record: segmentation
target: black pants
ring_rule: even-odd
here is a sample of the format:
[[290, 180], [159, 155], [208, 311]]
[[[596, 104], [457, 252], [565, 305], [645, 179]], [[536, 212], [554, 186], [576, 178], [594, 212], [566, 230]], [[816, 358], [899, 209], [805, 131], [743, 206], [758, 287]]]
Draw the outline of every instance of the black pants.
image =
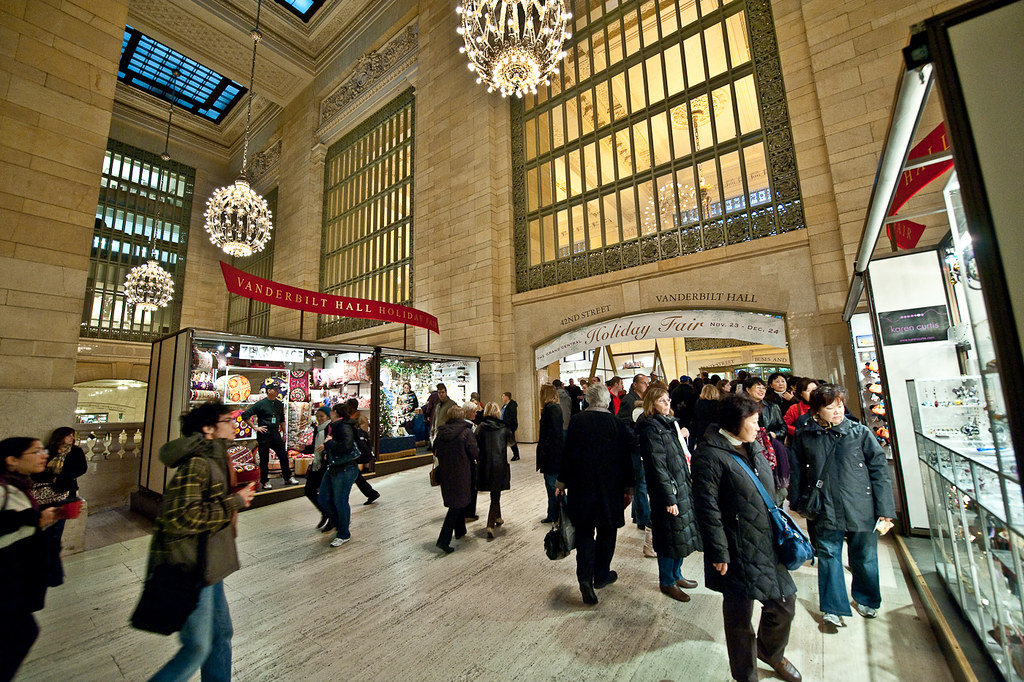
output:
[[320, 504], [318, 498], [319, 490], [326, 471], [326, 465], [322, 465], [320, 469], [315, 471], [311, 469], [307, 470], [304, 491], [305, 495], [319, 511], [323, 514], [327, 513]]
[[280, 464], [282, 477], [286, 481], [292, 477], [286, 447], [276, 426], [268, 426], [265, 433], [257, 433], [257, 441], [260, 467], [261, 483], [267, 483], [269, 479], [269, 450], [273, 448]]
[[4, 613], [0, 621], [0, 682], [10, 682], [28, 653], [39, 633], [37, 623], [31, 613]]
[[581, 584], [592, 585], [595, 580], [601, 581], [608, 577], [616, 543], [617, 528], [576, 526], [575, 531], [577, 558], [577, 578]]
[[727, 647], [732, 678], [740, 682], [758, 682], [757, 657], [759, 653], [770, 662], [777, 663], [782, 659], [789, 640], [791, 624], [795, 614], [796, 596], [792, 595], [781, 599], [762, 602], [762, 612], [756, 636], [752, 626], [753, 600], [746, 597], [724, 594], [723, 599], [723, 616]]
[[466, 526], [465, 522], [466, 508], [460, 508], [453, 507], [449, 508], [443, 523], [437, 543], [443, 546], [449, 546], [454, 532], [455, 538], [460, 538], [466, 534]]
[[363, 476], [361, 471], [355, 481], [355, 485], [365, 497], [374, 499], [380, 495]]
[[497, 519], [501, 518], [501, 511], [500, 504], [501, 490], [490, 491], [490, 503], [486, 527], [490, 529], [495, 527]]
[[510, 443], [511, 451], [513, 456], [512, 459], [519, 459], [520, 455], [517, 443], [515, 437], [515, 431], [510, 431]]
[[471, 466], [470, 473], [471, 477], [470, 492], [470, 504], [464, 509], [466, 517], [477, 517], [477, 511], [476, 513], [478, 492], [476, 483], [477, 479], [478, 465], [476, 462], [471, 462]]

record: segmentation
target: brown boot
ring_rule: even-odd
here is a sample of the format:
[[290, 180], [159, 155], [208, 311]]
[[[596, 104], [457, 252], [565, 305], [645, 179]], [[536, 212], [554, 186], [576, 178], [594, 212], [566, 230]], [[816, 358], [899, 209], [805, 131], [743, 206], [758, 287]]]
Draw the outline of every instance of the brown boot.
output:
[[676, 585], [671, 585], [669, 586], [660, 586], [660, 591], [668, 596], [681, 602], [686, 602], [690, 601], [690, 596], [687, 594], [680, 588]]

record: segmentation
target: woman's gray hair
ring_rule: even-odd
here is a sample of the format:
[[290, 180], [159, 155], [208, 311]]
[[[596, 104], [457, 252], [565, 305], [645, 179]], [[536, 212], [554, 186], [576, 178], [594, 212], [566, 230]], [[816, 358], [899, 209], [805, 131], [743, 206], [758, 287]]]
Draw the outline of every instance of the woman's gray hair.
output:
[[589, 386], [585, 394], [585, 399], [589, 407], [607, 408], [610, 404], [611, 398], [608, 388], [602, 382]]

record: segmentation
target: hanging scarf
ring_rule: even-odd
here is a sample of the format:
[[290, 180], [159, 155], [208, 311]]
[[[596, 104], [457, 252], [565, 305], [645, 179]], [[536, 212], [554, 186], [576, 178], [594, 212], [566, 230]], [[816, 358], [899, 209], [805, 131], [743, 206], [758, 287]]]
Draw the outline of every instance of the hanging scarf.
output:
[[62, 445], [58, 450], [56, 454], [52, 454], [46, 466], [47, 470], [55, 476], [61, 474], [65, 461], [66, 457], [71, 451], [72, 445]]
[[764, 427], [760, 427], [757, 432], [756, 439], [762, 446], [764, 449], [764, 455], [768, 462], [773, 472], [774, 472], [777, 466], [777, 461], [775, 451], [767, 431]]
[[33, 486], [32, 482], [28, 476], [9, 471], [0, 475], [0, 485], [17, 488], [24, 492], [29, 499], [34, 509], [39, 510], [39, 504], [33, 496], [31, 491]]

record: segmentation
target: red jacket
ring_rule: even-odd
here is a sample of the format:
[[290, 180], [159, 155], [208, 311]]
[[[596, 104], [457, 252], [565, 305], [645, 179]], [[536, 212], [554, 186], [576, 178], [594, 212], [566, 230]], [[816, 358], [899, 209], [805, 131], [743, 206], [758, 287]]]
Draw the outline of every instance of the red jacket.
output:
[[783, 418], [787, 426], [788, 435], [795, 436], [795, 424], [798, 419], [810, 410], [809, 404], [800, 401], [790, 406]]

